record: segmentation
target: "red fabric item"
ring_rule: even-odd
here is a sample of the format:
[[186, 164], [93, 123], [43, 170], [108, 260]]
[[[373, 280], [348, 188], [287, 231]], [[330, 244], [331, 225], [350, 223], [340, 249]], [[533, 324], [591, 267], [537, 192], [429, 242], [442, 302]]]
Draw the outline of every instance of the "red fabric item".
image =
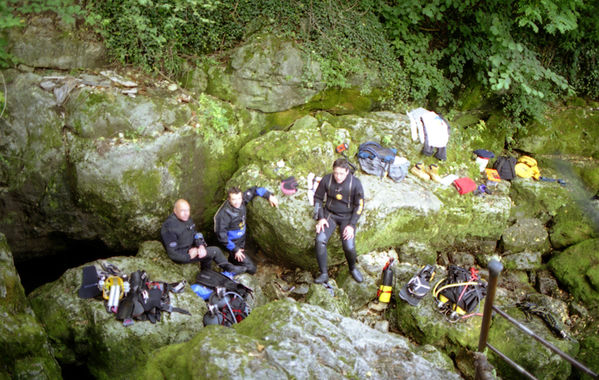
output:
[[468, 177], [461, 177], [463, 178], [456, 179], [453, 183], [457, 190], [458, 190], [459, 194], [466, 194], [471, 192], [475, 190], [477, 187], [476, 183], [470, 178]]

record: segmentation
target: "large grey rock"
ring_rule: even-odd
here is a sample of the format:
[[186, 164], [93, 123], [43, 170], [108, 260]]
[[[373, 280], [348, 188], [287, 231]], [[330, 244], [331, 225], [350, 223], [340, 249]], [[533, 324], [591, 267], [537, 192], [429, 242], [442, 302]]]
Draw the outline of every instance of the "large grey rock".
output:
[[[224, 195], [223, 189], [228, 178], [237, 168], [237, 152], [243, 144], [270, 126], [263, 115], [236, 108], [203, 94], [194, 105], [180, 101], [182, 93], [164, 90], [164, 86], [146, 87], [143, 95], [132, 98], [123, 93], [123, 85], [133, 81], [125, 76], [119, 81], [116, 75], [49, 75], [45, 77], [9, 71], [6, 75], [10, 94], [4, 116], [0, 121], [0, 154], [6, 159], [0, 160], [0, 181], [3, 185], [0, 206], [0, 226], [14, 246], [15, 255], [33, 255], [41, 251], [63, 246], [56, 236], [74, 239], [101, 240], [112, 249], [135, 249], [140, 242], [156, 238], [162, 222], [169, 214], [176, 199], [185, 198], [192, 204], [192, 217], [203, 231], [212, 224], [212, 218]], [[57, 96], [54, 90], [65, 86], [68, 94]], [[67, 83], [75, 83], [76, 87], [70, 88]]]
[[60, 23], [53, 17], [38, 15], [29, 18], [27, 25], [22, 28], [13, 28], [9, 34], [9, 52], [25, 64], [32, 67], [63, 69], [63, 70], [100, 67], [106, 64], [106, 50], [102, 43], [93, 39], [92, 34], [86, 35], [83, 30], [77, 30], [71, 26]]
[[376, 64], [372, 64], [369, 70], [347, 79], [347, 85], [343, 88], [326, 86], [321, 69], [320, 61], [304, 50], [294, 41], [280, 38], [269, 33], [261, 33], [251, 36], [239, 46], [224, 54], [228, 61], [227, 66], [211, 60], [206, 62], [195, 68], [191, 68], [182, 76], [181, 81], [185, 87], [197, 93], [205, 92], [224, 100], [230, 101], [240, 106], [265, 112], [279, 112], [301, 107], [306, 110], [325, 110], [338, 114], [346, 114], [357, 113], [372, 110], [380, 101], [381, 89], [388, 85], [380, 79]]
[[[308, 55], [300, 50], [294, 42], [283, 40], [269, 34], [259, 34], [251, 37], [241, 46], [230, 53], [230, 64], [228, 69], [211, 66], [207, 69], [208, 82], [207, 87], [208, 92], [223, 99], [231, 100], [241, 106], [266, 112], [272, 112], [283, 111], [305, 103], [325, 87], [321, 80], [322, 76], [319, 63], [309, 59]], [[204, 75], [189, 73], [188, 87], [202, 89]]]
[[27, 299], [18, 274], [14, 266], [13, 257], [5, 236], [0, 232], [0, 314], [2, 321], [0, 325], [0, 379], [61, 379], [61, 370], [53, 355], [44, 327], [38, 322]]
[[[222, 378], [257, 378], [297, 379], [318, 378], [335, 379], [358, 378], [385, 379], [393, 378], [412, 379], [460, 379], [456, 373], [441, 369], [446, 363], [433, 352], [413, 353], [416, 349], [409, 341], [397, 335], [379, 332], [356, 321], [318, 307], [286, 300], [282, 300], [268, 304], [253, 311], [247, 319], [233, 329], [218, 327], [207, 328], [186, 344], [164, 348], [157, 352], [148, 363], [141, 377], [149, 379], [168, 378], [168, 379], [217, 377]], [[421, 356], [440, 361], [433, 363]]]
[[[409, 126], [405, 115], [382, 112], [359, 116], [334, 117], [323, 113], [316, 119], [309, 116], [299, 120], [288, 132], [272, 131], [246, 144], [239, 154], [240, 168], [228, 184], [244, 187], [255, 185], [265, 186], [281, 196], [278, 190], [280, 179], [293, 175], [301, 185], [293, 196], [282, 196], [278, 209], [271, 208], [263, 199], [250, 203], [248, 215], [249, 232], [271, 258], [307, 269], [317, 269], [313, 251], [315, 233], [312, 209], [308, 201], [306, 178], [310, 172], [321, 175], [331, 171], [330, 165], [337, 157], [334, 153], [335, 144], [342, 140], [350, 144], [348, 155], [352, 157], [360, 142], [371, 140], [380, 141], [390, 139], [387, 145], [398, 147], [398, 156], [417, 157], [417, 147], [412, 144], [409, 135]], [[498, 240], [509, 217], [511, 202], [507, 194], [498, 192], [486, 197], [461, 196], [452, 188], [445, 188], [430, 181], [426, 183], [410, 175], [400, 183], [365, 174], [358, 170], [355, 175], [361, 180], [365, 193], [365, 206], [363, 214], [358, 222], [356, 243], [359, 254], [399, 246], [415, 241], [427, 244], [432, 250], [422, 257], [433, 262], [437, 252], [465, 239]], [[338, 235], [334, 233], [329, 243], [329, 262], [333, 265], [345, 262]], [[459, 173], [465, 170], [459, 167], [453, 170]]]
[[88, 221], [77, 211], [70, 187], [72, 175], [66, 156], [63, 131], [63, 122], [56, 108], [57, 103], [53, 94], [38, 87], [43, 78], [34, 74], [19, 74], [15, 71], [6, 71], [8, 98], [5, 112], [0, 121], [0, 154], [3, 158], [0, 162], [0, 182], [2, 186], [0, 208], [0, 229], [4, 232], [11, 243], [13, 252], [17, 257], [23, 252], [35, 252], [53, 247], [55, 243], [52, 238], [52, 233], [59, 231], [82, 238], [89, 237]]

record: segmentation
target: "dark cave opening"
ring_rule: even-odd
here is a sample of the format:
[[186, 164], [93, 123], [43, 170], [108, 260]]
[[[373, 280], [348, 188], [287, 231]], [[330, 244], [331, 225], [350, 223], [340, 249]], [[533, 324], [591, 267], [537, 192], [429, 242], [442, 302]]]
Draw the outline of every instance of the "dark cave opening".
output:
[[15, 266], [19, 275], [26, 295], [41, 285], [57, 280], [67, 269], [77, 267], [92, 261], [118, 256], [132, 256], [136, 254], [136, 251], [116, 251], [107, 247], [101, 240], [77, 240], [64, 238], [59, 250], [49, 250], [43, 255], [22, 255], [31, 258], [21, 259], [17, 256], [14, 260]]

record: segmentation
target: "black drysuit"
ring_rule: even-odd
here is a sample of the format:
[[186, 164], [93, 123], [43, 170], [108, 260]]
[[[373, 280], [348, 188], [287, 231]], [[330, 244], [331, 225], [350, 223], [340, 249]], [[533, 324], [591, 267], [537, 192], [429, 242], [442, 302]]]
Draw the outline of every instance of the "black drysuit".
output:
[[204, 258], [197, 258], [191, 259], [188, 253], [189, 249], [193, 247], [198, 247], [200, 244], [206, 246], [202, 236], [195, 230], [195, 224], [191, 217], [186, 222], [179, 220], [173, 212], [163, 224], [161, 230], [161, 238], [168, 255], [173, 261], [180, 263], [200, 262], [203, 268], [210, 268], [212, 259], [222, 268], [226, 270], [233, 271], [234, 267], [232, 267], [218, 247], [211, 246], [206, 248], [207, 253]]
[[[355, 248], [355, 232], [356, 224], [363, 211], [364, 205], [364, 192], [360, 180], [349, 173], [343, 182], [339, 185], [335, 180], [332, 174], [328, 174], [323, 177], [318, 186], [314, 195], [315, 207], [318, 213], [318, 220], [322, 219], [326, 219], [329, 225], [324, 230], [317, 234], [315, 244], [316, 255], [321, 273], [327, 273], [327, 243], [337, 226], [339, 225], [342, 245], [348, 264], [350, 271], [354, 269], [357, 254]], [[348, 224], [354, 228], [354, 237], [348, 240], [343, 239], [343, 231]]]
[[229, 253], [229, 261], [238, 265], [246, 266], [248, 273], [253, 274], [256, 272], [256, 266], [247, 254], [242, 262], [237, 262], [233, 255], [240, 249], [245, 249], [246, 229], [246, 216], [247, 212], [246, 205], [256, 196], [260, 196], [267, 199], [271, 196], [270, 192], [264, 188], [260, 187], [251, 187], [242, 193], [242, 205], [238, 208], [233, 207], [228, 200], [223, 203], [217, 212], [214, 218], [214, 230], [220, 243]]

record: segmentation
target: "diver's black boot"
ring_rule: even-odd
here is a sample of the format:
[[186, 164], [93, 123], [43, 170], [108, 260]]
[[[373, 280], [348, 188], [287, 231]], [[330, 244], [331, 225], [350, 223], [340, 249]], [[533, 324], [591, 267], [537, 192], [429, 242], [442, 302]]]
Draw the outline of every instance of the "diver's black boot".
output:
[[356, 282], [360, 283], [364, 280], [363, 279], [361, 272], [358, 269], [354, 267], [353, 269], [350, 269], [350, 273], [353, 278]]
[[327, 258], [326, 245], [318, 242], [316, 244], [316, 256], [320, 271], [321, 274], [314, 280], [315, 283], [320, 284], [328, 282], [329, 278], [328, 275]]
[[318, 284], [322, 284], [328, 282], [329, 278], [328, 274], [325, 272], [326, 273], [321, 273], [314, 281], [314, 283]]
[[246, 272], [247, 270], [248, 269], [244, 266], [238, 266], [228, 262], [220, 266], [223, 270], [237, 274], [241, 274]]
[[349, 271], [351, 275], [356, 282], [360, 283], [363, 281], [363, 277], [361, 273], [356, 267], [356, 256], [355, 250], [351, 249], [353, 250], [347, 251], [345, 253], [346, 259], [348, 263]]

